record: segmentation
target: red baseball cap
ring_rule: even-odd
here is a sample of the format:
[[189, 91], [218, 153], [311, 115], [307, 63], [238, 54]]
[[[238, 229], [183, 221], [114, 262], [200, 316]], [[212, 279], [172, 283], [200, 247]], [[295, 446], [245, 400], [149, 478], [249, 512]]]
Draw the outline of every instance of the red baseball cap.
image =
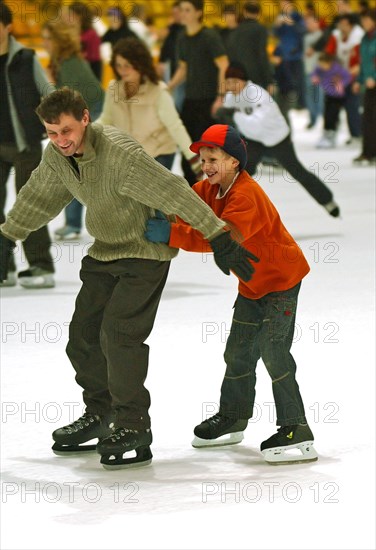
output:
[[209, 127], [202, 135], [199, 141], [192, 143], [189, 149], [198, 155], [201, 147], [220, 148], [231, 156], [239, 160], [239, 165], [241, 170], [245, 168], [247, 161], [247, 152], [245, 143], [236, 129], [230, 125], [216, 124]]

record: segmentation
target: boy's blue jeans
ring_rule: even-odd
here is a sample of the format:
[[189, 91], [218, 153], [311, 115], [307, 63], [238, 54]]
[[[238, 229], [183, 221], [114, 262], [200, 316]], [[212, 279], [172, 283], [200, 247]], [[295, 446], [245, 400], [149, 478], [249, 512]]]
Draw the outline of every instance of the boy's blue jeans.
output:
[[297, 300], [301, 282], [287, 291], [273, 292], [261, 298], [254, 300], [238, 295], [234, 308], [233, 320], [224, 355], [227, 366], [221, 389], [220, 413], [227, 416], [246, 419], [252, 417], [255, 398], [256, 368], [258, 360], [262, 359], [272, 380], [272, 386], [277, 414], [277, 425], [282, 426], [306, 423], [304, 407], [295, 377], [296, 365], [290, 351], [294, 334]]

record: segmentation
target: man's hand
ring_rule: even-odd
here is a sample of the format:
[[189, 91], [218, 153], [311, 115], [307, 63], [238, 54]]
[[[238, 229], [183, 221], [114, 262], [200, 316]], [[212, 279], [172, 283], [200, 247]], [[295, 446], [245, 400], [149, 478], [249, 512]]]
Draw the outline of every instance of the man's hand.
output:
[[0, 232], [0, 283], [6, 280], [8, 275], [8, 271], [9, 261], [12, 251], [15, 246], [15, 243], [7, 238], [2, 234]]
[[221, 234], [210, 241], [210, 244], [214, 254], [214, 259], [217, 265], [226, 275], [230, 275], [230, 269], [240, 278], [244, 281], [250, 280], [255, 270], [249, 260], [253, 260], [255, 262], [259, 262], [259, 258], [258, 258], [231, 238], [230, 232], [226, 231]]
[[170, 237], [171, 225], [169, 221], [165, 215], [161, 211], [156, 211], [156, 218], [151, 218], [147, 220], [146, 226], [147, 230], [144, 234], [146, 239], [152, 242], [157, 243], [168, 243]]

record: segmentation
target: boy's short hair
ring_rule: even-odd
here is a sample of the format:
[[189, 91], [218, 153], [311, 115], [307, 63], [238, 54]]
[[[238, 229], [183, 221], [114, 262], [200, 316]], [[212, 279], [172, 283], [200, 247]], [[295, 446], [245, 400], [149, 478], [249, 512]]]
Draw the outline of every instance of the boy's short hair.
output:
[[225, 72], [225, 79], [230, 78], [236, 78], [245, 81], [249, 80], [247, 78], [246, 68], [240, 63], [234, 61], [230, 63]]
[[46, 122], [50, 124], [57, 124], [62, 114], [72, 114], [76, 120], [81, 121], [85, 110], [89, 109], [82, 95], [77, 91], [66, 87], [60, 89], [53, 92], [44, 98], [35, 111], [42, 122]]
[[1, 1], [0, 4], [0, 23], [3, 23], [4, 27], [10, 25], [13, 21], [13, 16], [12, 12], [8, 6]]

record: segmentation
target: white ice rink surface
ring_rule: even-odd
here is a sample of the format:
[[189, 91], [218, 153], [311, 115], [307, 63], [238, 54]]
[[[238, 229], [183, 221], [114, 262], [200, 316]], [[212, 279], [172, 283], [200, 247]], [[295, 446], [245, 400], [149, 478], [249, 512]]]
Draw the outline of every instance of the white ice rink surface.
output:
[[[1, 290], [2, 492], [1, 536], [3, 549], [23, 549], [374, 549], [375, 398], [374, 327], [375, 168], [353, 168], [351, 161], [359, 149], [342, 144], [347, 136], [344, 129], [337, 150], [317, 151], [314, 147], [321, 130], [304, 131], [305, 113], [294, 114], [294, 138], [300, 159], [330, 185], [342, 210], [342, 219], [332, 219], [297, 183], [264, 169], [259, 180], [279, 210], [285, 224], [301, 246], [312, 268], [302, 286], [293, 351], [298, 367], [298, 379], [319, 457], [317, 463], [285, 466], [267, 466], [259, 451], [260, 442], [276, 432], [270, 380], [261, 361], [259, 365], [255, 414], [240, 445], [219, 449], [194, 450], [190, 445], [193, 427], [216, 409], [224, 370], [223, 353], [237, 287], [235, 277], [225, 277], [216, 267], [211, 256], [182, 252], [173, 262], [152, 335], [148, 340], [151, 350], [147, 386], [152, 395], [153, 465], [136, 470], [104, 471], [97, 454], [67, 458], [53, 455], [51, 432], [82, 414], [81, 392], [65, 353], [68, 325], [80, 285], [77, 273], [90, 236], [86, 236], [74, 244], [55, 244], [53, 250], [56, 261], [56, 289], [28, 291], [18, 287]], [[51, 230], [62, 224], [62, 215], [51, 223]], [[10, 203], [13, 199], [12, 185], [9, 181]]]

